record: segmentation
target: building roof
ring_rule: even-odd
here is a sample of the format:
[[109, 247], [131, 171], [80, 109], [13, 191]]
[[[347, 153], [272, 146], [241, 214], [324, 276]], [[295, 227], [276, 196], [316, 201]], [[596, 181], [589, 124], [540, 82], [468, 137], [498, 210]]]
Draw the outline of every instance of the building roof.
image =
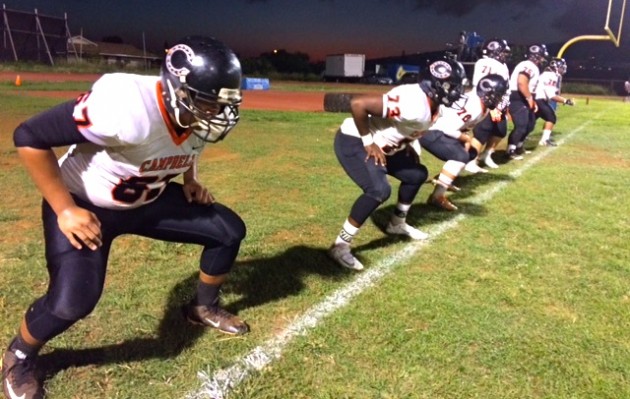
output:
[[75, 48], [71, 50], [84, 55], [97, 55], [105, 57], [139, 58], [142, 59], [161, 59], [161, 57], [153, 53], [139, 49], [130, 44], [103, 42], [93, 42], [81, 36], [74, 36], [68, 40], [69, 48], [73, 46]]

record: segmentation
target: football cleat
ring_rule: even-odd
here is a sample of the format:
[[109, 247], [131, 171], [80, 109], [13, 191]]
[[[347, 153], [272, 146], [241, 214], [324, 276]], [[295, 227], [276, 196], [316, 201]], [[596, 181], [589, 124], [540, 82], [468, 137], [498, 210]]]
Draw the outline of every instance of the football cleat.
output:
[[208, 326], [216, 329], [224, 333], [235, 335], [242, 335], [249, 332], [249, 326], [238, 317], [230, 313], [217, 305], [197, 305], [192, 302], [184, 306], [184, 313], [187, 320], [194, 324]]
[[35, 365], [35, 356], [27, 357], [19, 350], [15, 352], [7, 350], [0, 361], [3, 389], [5, 396], [11, 399], [44, 399], [44, 391], [42, 385], [36, 376]]
[[402, 235], [407, 236], [415, 240], [423, 240], [428, 239], [429, 235], [407, 224], [408, 223], [393, 224], [389, 222], [386, 228], [386, 232], [390, 234]]
[[447, 197], [442, 195], [443, 196], [430, 195], [427, 200], [427, 204], [432, 205], [445, 210], [450, 211], [456, 211], [458, 208], [453, 203], [449, 201]]
[[338, 264], [343, 267], [357, 271], [363, 270], [364, 268], [363, 264], [356, 258], [352, 254], [350, 250], [350, 245], [341, 243], [339, 244], [335, 244], [328, 249], [328, 256], [332, 259]]
[[506, 155], [507, 159], [512, 160], [523, 160], [524, 158], [523, 156], [517, 153], [513, 150], [508, 150], [506, 153]]
[[541, 141], [537, 144], [540, 146], [553, 147], [557, 146], [557, 143], [551, 139], [549, 139], [545, 141]]
[[515, 149], [515, 153], [518, 155], [530, 154], [531, 152], [531, 150], [528, 150], [521, 146], [522, 147], [518, 147]]

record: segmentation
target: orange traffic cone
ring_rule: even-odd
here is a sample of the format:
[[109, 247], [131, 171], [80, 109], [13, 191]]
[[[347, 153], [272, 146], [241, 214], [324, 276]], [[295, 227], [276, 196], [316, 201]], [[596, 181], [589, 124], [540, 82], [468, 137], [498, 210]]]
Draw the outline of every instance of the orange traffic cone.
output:
[[15, 82], [15, 86], [21, 86], [21, 84], [22, 84], [20, 75], [17, 75]]

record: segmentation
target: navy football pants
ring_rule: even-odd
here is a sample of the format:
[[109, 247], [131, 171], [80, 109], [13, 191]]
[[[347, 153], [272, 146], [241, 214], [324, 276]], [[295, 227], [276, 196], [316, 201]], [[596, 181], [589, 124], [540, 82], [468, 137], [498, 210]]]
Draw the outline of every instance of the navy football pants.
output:
[[404, 149], [386, 157], [387, 166], [376, 165], [373, 158], [366, 161], [367, 154], [361, 140], [356, 137], [337, 132], [334, 144], [335, 153], [341, 165], [350, 178], [362, 189], [363, 193], [354, 203], [350, 212], [350, 217], [361, 225], [367, 220], [373, 211], [391, 196], [391, 187], [387, 179], [388, 174], [401, 181], [398, 192], [398, 202], [410, 205], [414, 200], [422, 184], [426, 181], [428, 174], [427, 168], [421, 164], [417, 155], [411, 148]]
[[65, 331], [78, 320], [90, 314], [101, 297], [104, 285], [108, 258], [112, 242], [117, 237], [124, 234], [131, 234], [171, 242], [203, 245], [199, 268], [208, 275], [221, 275], [230, 271], [246, 233], [245, 224], [237, 214], [223, 205], [217, 203], [210, 205], [189, 204], [185, 198], [181, 184], [169, 183], [158, 199], [151, 203], [132, 210], [112, 210], [100, 208], [74, 197], [77, 205], [93, 212], [101, 222], [103, 245], [95, 252], [85, 247], [80, 250], [75, 249], [58, 228], [56, 215], [44, 200], [42, 207], [42, 215], [44, 228], [46, 261], [50, 279], [47, 292], [30, 307], [25, 317], [29, 331], [37, 340], [45, 342]]

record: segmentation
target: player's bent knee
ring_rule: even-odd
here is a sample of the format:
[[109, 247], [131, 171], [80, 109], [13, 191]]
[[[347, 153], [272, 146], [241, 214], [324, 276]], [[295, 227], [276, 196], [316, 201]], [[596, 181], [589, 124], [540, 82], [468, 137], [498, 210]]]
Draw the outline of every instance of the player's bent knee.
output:
[[58, 299], [50, 298], [47, 302], [48, 307], [51, 314], [63, 320], [76, 321], [84, 318], [92, 312], [96, 306], [100, 297], [100, 293], [92, 293], [84, 292], [84, 294], [79, 297]]
[[365, 193], [366, 195], [380, 203], [382, 203], [386, 201], [390, 198], [391, 194], [391, 185], [381, 185], [373, 188]]
[[429, 174], [429, 172], [425, 165], [420, 164], [409, 173], [409, 178], [405, 178], [405, 182], [411, 184], [417, 185], [419, 187], [426, 182]]
[[223, 227], [222, 241], [226, 246], [238, 244], [246, 237], [247, 230], [244, 222], [240, 216], [229, 208], [220, 204], [216, 204], [217, 208], [217, 215], [221, 220], [221, 224]]

